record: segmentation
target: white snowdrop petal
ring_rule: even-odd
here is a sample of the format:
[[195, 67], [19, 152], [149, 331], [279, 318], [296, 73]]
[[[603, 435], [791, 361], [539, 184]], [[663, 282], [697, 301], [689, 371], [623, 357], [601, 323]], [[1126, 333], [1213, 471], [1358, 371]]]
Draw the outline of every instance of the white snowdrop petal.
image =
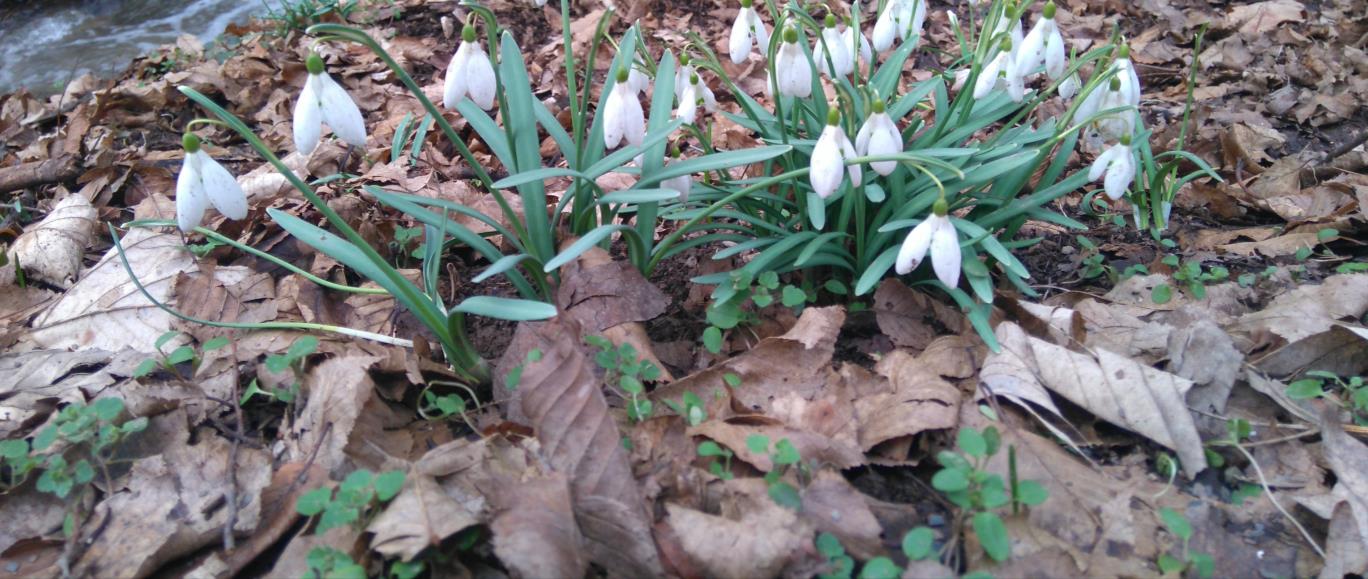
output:
[[874, 48], [879, 52], [883, 52], [891, 48], [897, 31], [895, 30], [894, 13], [897, 9], [896, 5], [900, 0], [890, 0], [882, 13], [878, 16], [876, 20], [872, 39]]
[[624, 101], [624, 92], [619, 86], [615, 86], [605, 103], [603, 114], [603, 124], [605, 148], [610, 149], [616, 149], [625, 136], [623, 116]]
[[762, 56], [767, 56], [771, 38], [768, 30], [763, 22], [760, 18], [758, 12], [753, 9], [749, 12], [749, 17], [755, 36], [756, 44]]
[[855, 144], [856, 151], [862, 156], [867, 155], [870, 137], [878, 124], [877, 119], [877, 115], [870, 115], [865, 121], [857, 133]]
[[744, 62], [750, 53], [752, 37], [751, 26], [748, 16], [749, 10], [743, 7], [733, 24], [729, 39], [729, 54], [733, 63], [738, 65]]
[[496, 95], [497, 81], [492, 64], [486, 53], [477, 46], [471, 52], [471, 57], [467, 64], [466, 79], [466, 88], [469, 98], [484, 110], [491, 110], [494, 105]]
[[1136, 171], [1130, 148], [1118, 144], [1117, 148], [1122, 149], [1112, 159], [1104, 181], [1104, 189], [1109, 197], [1114, 200], [1119, 199], [1124, 196], [1134, 179]]
[[[858, 156], [853, 146], [841, 127], [836, 127], [837, 139], [841, 147], [842, 159], [843, 163]], [[848, 174], [852, 182], [852, 185], [858, 187], [862, 182], [863, 172], [860, 164], [856, 163], [845, 165]]]
[[942, 217], [940, 222], [932, 235], [930, 250], [933, 268], [938, 279], [947, 286], [953, 288], [957, 287], [960, 275], [962, 256], [960, 249], [957, 235], [953, 226], [947, 218]]
[[895, 259], [895, 271], [900, 275], [905, 275], [916, 269], [924, 258], [931, 244], [932, 235], [936, 228], [937, 224], [935, 216], [930, 216], [915, 227], [905, 239]]
[[450, 109], [454, 109], [459, 101], [467, 95], [467, 68], [470, 57], [469, 43], [462, 41], [447, 68], [444, 81], [443, 100], [443, 107]]
[[1056, 80], [1063, 76], [1067, 68], [1067, 57], [1064, 42], [1058, 31], [1056, 30], [1046, 41], [1044, 55], [1044, 60], [1046, 72], [1049, 78]]
[[973, 95], [974, 99], [981, 99], [989, 95], [997, 85], [999, 80], [999, 74], [1005, 55], [1000, 54], [983, 67], [975, 83]]
[[[901, 136], [895, 130], [891, 135], [886, 129], [874, 132], [869, 142], [867, 155], [874, 156], [896, 154], [902, 152]], [[886, 176], [892, 173], [896, 168], [898, 163], [894, 161], [877, 161], [871, 163], [871, 168], [881, 175]]]
[[683, 119], [685, 123], [694, 123], [696, 118], [697, 110], [697, 92], [696, 85], [688, 85], [684, 90], [680, 97], [676, 113], [677, 118]]
[[319, 75], [319, 99], [322, 118], [339, 138], [351, 145], [364, 148], [366, 144], [366, 131], [363, 117], [359, 109], [348, 93], [325, 73]]
[[244, 193], [235, 177], [202, 149], [192, 154], [199, 157], [199, 176], [203, 189], [204, 195], [212, 206], [227, 218], [236, 220], [243, 219], [247, 216], [248, 206]]
[[305, 155], [311, 154], [318, 144], [321, 137], [321, 127], [322, 119], [317, 92], [317, 84], [315, 75], [309, 75], [308, 79], [295, 106], [292, 119], [294, 139], [297, 151]]
[[202, 186], [199, 174], [199, 163], [193, 154], [187, 153], [177, 179], [176, 200], [177, 224], [183, 232], [190, 232], [201, 222], [207, 204], [202, 190]]
[[1118, 154], [1118, 147], [1114, 146], [1109, 148], [1096, 158], [1090, 168], [1088, 175], [1089, 181], [1096, 181], [1103, 177], [1108, 168], [1112, 158]]
[[811, 164], [809, 176], [810, 183], [816, 193], [824, 199], [832, 195], [839, 186], [842, 180], [844, 165], [840, 144], [837, 138], [836, 127], [828, 126], [822, 133], [814, 147], [810, 162]]

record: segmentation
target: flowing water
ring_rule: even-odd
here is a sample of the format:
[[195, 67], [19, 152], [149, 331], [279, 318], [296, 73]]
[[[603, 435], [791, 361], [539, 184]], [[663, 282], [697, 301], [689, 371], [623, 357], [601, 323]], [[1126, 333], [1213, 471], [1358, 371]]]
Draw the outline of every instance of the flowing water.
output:
[[103, 0], [0, 0], [0, 94], [26, 87], [38, 94], [54, 93], [66, 82], [88, 72], [107, 77], [117, 74], [134, 58], [160, 45], [171, 43], [181, 34], [192, 34], [207, 42], [221, 34], [230, 22], [246, 22], [249, 16], [267, 12], [267, 4], [278, 5], [279, 0]]

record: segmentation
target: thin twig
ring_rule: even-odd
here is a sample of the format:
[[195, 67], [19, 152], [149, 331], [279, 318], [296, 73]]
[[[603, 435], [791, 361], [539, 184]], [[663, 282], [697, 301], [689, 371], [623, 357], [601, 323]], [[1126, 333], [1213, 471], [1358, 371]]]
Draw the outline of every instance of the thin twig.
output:
[[1283, 516], [1294, 525], [1313, 549], [1323, 560], [1328, 556], [1309, 533], [1288, 511], [1283, 508], [1274, 495], [1271, 487], [1258, 462], [1250, 452], [1239, 442], [1231, 441], [1226, 441], [1220, 444], [1231, 446], [1243, 454], [1253, 467], [1264, 491], [1272, 503]]

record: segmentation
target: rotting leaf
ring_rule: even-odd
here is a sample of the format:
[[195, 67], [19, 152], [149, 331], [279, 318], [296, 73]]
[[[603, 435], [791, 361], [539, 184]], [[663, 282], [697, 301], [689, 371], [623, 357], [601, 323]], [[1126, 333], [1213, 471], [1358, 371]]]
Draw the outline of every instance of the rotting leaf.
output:
[[629, 466], [627, 450], [621, 445], [622, 436], [610, 413], [592, 363], [582, 351], [573, 321], [557, 319], [540, 324], [534, 335], [537, 347], [543, 354], [540, 360], [526, 364], [518, 388], [521, 410], [535, 431], [546, 459], [553, 470], [569, 475], [576, 519], [586, 539], [591, 560], [616, 573], [633, 577], [656, 577], [664, 573], [651, 533], [651, 520]]
[[80, 271], [86, 247], [90, 244], [92, 232], [97, 218], [97, 211], [86, 198], [78, 194], [71, 194], [58, 202], [41, 222], [31, 227], [15, 240], [9, 258], [10, 262], [0, 274], [0, 283], [13, 282], [12, 263], [18, 263], [30, 279], [41, 280], [63, 288], [70, 287]]

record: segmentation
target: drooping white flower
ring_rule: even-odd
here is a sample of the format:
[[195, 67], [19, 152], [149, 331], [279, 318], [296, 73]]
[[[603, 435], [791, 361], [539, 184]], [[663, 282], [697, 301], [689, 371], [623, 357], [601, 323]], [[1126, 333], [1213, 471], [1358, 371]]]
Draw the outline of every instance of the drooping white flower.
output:
[[998, 37], [1000, 34], [1007, 33], [1013, 45], [1018, 47], [1022, 45], [1024, 37], [1022, 24], [1020, 19], [1021, 13], [1013, 10], [1009, 7], [997, 22], [992, 33], [991, 37]]
[[820, 38], [815, 41], [812, 53], [814, 61], [818, 69], [829, 78], [843, 77], [852, 73], [854, 69], [854, 64], [851, 52], [851, 46], [843, 41], [842, 36], [836, 26], [836, 17], [832, 14], [828, 14]]
[[325, 72], [322, 60], [317, 54], [311, 54], [306, 61], [308, 79], [293, 112], [293, 130], [295, 143], [298, 151], [306, 155], [311, 154], [321, 139], [322, 124], [327, 123], [334, 133], [345, 142], [355, 147], [364, 147], [366, 143], [366, 131], [363, 118], [359, 109], [348, 93]]
[[1118, 50], [1118, 57], [1113, 66], [1117, 71], [1117, 75], [1121, 80], [1121, 92], [1126, 102], [1133, 106], [1139, 107], [1142, 92], [1138, 75], [1132, 62], [1129, 58], [1130, 50], [1128, 45], [1121, 45]]
[[770, 41], [769, 32], [756, 10], [752, 6], [753, 0], [741, 0], [742, 6], [732, 27], [729, 40], [729, 54], [733, 64], [742, 64], [750, 54], [753, 44], [758, 47], [763, 58], [766, 54]]
[[[862, 156], [875, 156], [896, 154], [903, 151], [903, 143], [900, 131], [887, 113], [882, 99], [875, 98], [872, 104], [872, 111], [857, 134], [855, 145], [857, 152]], [[871, 168], [880, 175], [887, 176], [897, 167], [897, 161], [876, 161], [870, 163]]]
[[1024, 77], [1021, 70], [1017, 66], [1016, 52], [1011, 48], [1016, 45], [1004, 40], [1002, 47], [983, 68], [975, 83], [973, 98], [978, 99], [986, 97], [994, 90], [1005, 89], [1014, 102], [1023, 102], [1025, 90]]
[[852, 185], [859, 186], [862, 179], [862, 170], [858, 164], [847, 165], [847, 161], [857, 156], [856, 150], [839, 124], [839, 110], [831, 106], [828, 110], [828, 122], [815, 144], [810, 160], [809, 180], [814, 192], [823, 199], [833, 194], [840, 185], [845, 174], [849, 175]]
[[869, 39], [861, 32], [853, 26], [848, 24], [841, 33], [841, 41], [847, 50], [851, 51], [855, 50], [857, 40], [856, 37], [858, 32], [858, 53], [851, 52], [852, 55], [858, 54], [859, 59], [866, 63], [873, 63], [873, 54]]
[[685, 123], [690, 124], [695, 122], [697, 115], [698, 104], [701, 99], [698, 89], [700, 83], [697, 74], [691, 74], [680, 95], [676, 111], [676, 117], [684, 120]]
[[1018, 59], [1016, 66], [1025, 74], [1032, 74], [1043, 65], [1050, 80], [1057, 80], [1065, 73], [1067, 66], [1067, 57], [1063, 39], [1054, 17], [1057, 9], [1053, 2], [1048, 2], [1045, 6], [1042, 16], [1025, 36], [1017, 55]]
[[[708, 85], [699, 78], [697, 70], [690, 64], [690, 59], [687, 54], [681, 54], [679, 61], [680, 65], [676, 70], [676, 79], [674, 87], [677, 106], [677, 110], [681, 110], [687, 105], [696, 106], [700, 100], [706, 112], [715, 112], [717, 108], [715, 95]], [[685, 91], [693, 91], [693, 96], [686, 98]], [[693, 122], [691, 119], [685, 122]]]
[[777, 87], [771, 87], [771, 92], [779, 94], [801, 98], [806, 98], [811, 95], [812, 87], [812, 72], [802, 48], [797, 43], [797, 30], [790, 26], [783, 31], [783, 44], [779, 49], [773, 64]]
[[629, 72], [624, 68], [620, 68], [616, 74], [616, 82], [607, 99], [602, 112], [604, 121], [603, 126], [604, 143], [606, 148], [611, 149], [617, 148], [624, 139], [631, 145], [641, 145], [645, 132], [645, 120], [644, 113], [636, 92], [630, 86], [628, 82]]
[[477, 40], [474, 27], [466, 24], [462, 31], [462, 40], [447, 69], [444, 82], [443, 103], [447, 109], [455, 108], [461, 99], [467, 97], [484, 110], [490, 110], [494, 104], [497, 82], [491, 61]]
[[650, 78], [640, 69], [638, 65], [634, 64], [630, 69], [627, 84], [632, 91], [637, 94], [643, 94], [650, 84]]
[[942, 283], [951, 288], [957, 287], [962, 265], [962, 258], [956, 229], [949, 218], [946, 202], [942, 199], [935, 203], [932, 214], [914, 228], [905, 239], [895, 259], [895, 271], [900, 275], [908, 274], [918, 267], [929, 251], [931, 255], [933, 268], [937, 277]]
[[1095, 181], [1104, 177], [1104, 190], [1109, 198], [1116, 200], [1124, 196], [1135, 178], [1136, 170], [1130, 136], [1125, 136], [1117, 143], [1113, 145], [1095, 159], [1090, 168], [1088, 176], [1091, 181]]
[[1059, 95], [1065, 99], [1071, 99], [1076, 95], [1080, 87], [1081, 82], [1077, 73], [1068, 76], [1059, 86], [1058, 91]]
[[[676, 202], [683, 203], [687, 201], [691, 190], [692, 180], [692, 176], [687, 174], [663, 180], [661, 183], [662, 188], [676, 191], [680, 194]], [[680, 161], [680, 152], [676, 148], [672, 153], [672, 158], [666, 166], [676, 163]]]
[[891, 48], [895, 40], [904, 41], [914, 36], [921, 36], [927, 13], [926, 0], [889, 0], [885, 7], [876, 20], [873, 32], [873, 47], [881, 53]]
[[188, 132], [182, 137], [185, 154], [176, 189], [176, 206], [178, 227], [184, 232], [189, 232], [199, 225], [207, 206], [211, 205], [227, 218], [237, 220], [245, 218], [248, 210], [245, 194], [234, 177], [221, 165], [201, 149], [200, 138]]

